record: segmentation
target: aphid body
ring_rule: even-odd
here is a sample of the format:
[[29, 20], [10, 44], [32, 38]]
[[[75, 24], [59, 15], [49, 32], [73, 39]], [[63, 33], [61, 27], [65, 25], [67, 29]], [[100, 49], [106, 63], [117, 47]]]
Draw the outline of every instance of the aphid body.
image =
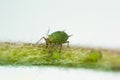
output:
[[55, 31], [57, 32], [53, 32], [50, 36], [49, 34], [49, 38], [48, 36], [49, 40], [51, 43], [60, 44], [66, 43], [68, 38], [69, 38], [69, 35], [63, 31]]
[[60, 47], [60, 51], [58, 52], [61, 52], [62, 46], [62, 44], [67, 43], [68, 43], [67, 47], [68, 46], [69, 47], [69, 41], [67, 41], [68, 39], [71, 35], [68, 35], [66, 32], [62, 31], [57, 31], [55, 32], [54, 32], [49, 35], [47, 36], [49, 37], [42, 37], [37, 43], [43, 38], [45, 40], [46, 44], [46, 48], [50, 46], [52, 48], [57, 45], [61, 46]]

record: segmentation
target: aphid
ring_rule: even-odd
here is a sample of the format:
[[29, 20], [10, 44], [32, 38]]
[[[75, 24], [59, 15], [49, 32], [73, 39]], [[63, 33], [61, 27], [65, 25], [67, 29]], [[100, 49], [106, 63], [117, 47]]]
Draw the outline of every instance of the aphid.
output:
[[100, 51], [92, 50], [91, 50], [89, 54], [87, 56], [87, 60], [89, 61], [96, 62], [102, 58], [102, 53]]
[[69, 46], [69, 41], [67, 41], [68, 39], [71, 35], [68, 35], [66, 32], [62, 31], [57, 31], [52, 33], [46, 37], [42, 37], [37, 43], [38, 44], [41, 39], [44, 39], [46, 43], [46, 48], [51, 47], [52, 48], [51, 51], [53, 50], [53, 47], [59, 45], [60, 47], [59, 53], [60, 51], [61, 53], [62, 45], [62, 44], [67, 43], [68, 48]]

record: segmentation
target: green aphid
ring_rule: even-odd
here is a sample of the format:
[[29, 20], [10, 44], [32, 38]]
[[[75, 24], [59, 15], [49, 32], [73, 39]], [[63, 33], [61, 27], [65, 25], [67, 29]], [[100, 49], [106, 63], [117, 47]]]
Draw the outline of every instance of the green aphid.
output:
[[69, 37], [69, 35], [63, 31], [55, 31], [57, 32], [53, 32], [50, 36], [49, 34], [49, 39], [52, 43], [59, 44], [67, 43], [69, 41], [67, 41]]
[[42, 39], [44, 39], [46, 43], [46, 48], [51, 47], [52, 48], [51, 51], [53, 51], [55, 46], [59, 45], [60, 47], [59, 53], [60, 51], [61, 53], [62, 45], [62, 44], [67, 43], [68, 48], [69, 46], [69, 41], [67, 41], [68, 39], [71, 35], [68, 35], [66, 32], [62, 31], [57, 31], [55, 32], [54, 32], [49, 35], [47, 36], [49, 37], [42, 37], [37, 43]]
[[87, 56], [87, 60], [89, 61], [96, 62], [102, 58], [102, 53], [99, 51], [92, 50]]

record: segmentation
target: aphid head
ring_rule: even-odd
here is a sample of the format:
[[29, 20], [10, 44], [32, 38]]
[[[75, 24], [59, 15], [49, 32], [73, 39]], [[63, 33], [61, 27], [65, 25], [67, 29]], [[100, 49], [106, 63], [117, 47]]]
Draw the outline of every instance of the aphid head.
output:
[[68, 35], [68, 37], [74, 36], [72, 35]]

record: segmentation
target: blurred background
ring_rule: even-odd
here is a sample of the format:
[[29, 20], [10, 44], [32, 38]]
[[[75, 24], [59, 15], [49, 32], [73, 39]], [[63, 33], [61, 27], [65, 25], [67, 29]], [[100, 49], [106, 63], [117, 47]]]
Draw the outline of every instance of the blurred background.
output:
[[[38, 41], [41, 37], [46, 36], [48, 29], [50, 29], [50, 34], [55, 31], [64, 31], [69, 34], [74, 36], [69, 38], [70, 44], [71, 45], [85, 46], [92, 47], [98, 47], [116, 49], [120, 50], [120, 0], [0, 0], [0, 41], [23, 42], [30, 42], [34, 43]], [[53, 68], [39, 68], [41, 67], [35, 68], [27, 68], [23, 67], [19, 68], [4, 67], [0, 67], [0, 78], [4, 80], [35, 80], [66, 80], [78, 80], [78, 78], [82, 80], [113, 80], [120, 80], [120, 73], [106, 72], [95, 71], [82, 69], [78, 70], [79, 69], [75, 70], [74, 69], [70, 70]]]
[[120, 49], [120, 4], [119, 6], [120, 1], [118, 0], [0, 0], [0, 41], [13, 41], [18, 42], [16, 41], [25, 42], [33, 42], [33, 43], [39, 40], [42, 36], [46, 36], [46, 34], [49, 28], [50, 28], [50, 33], [55, 32], [53, 31], [61, 30], [73, 35], [69, 40], [72, 45], [88, 46], [95, 47], [100, 47], [109, 48]]

